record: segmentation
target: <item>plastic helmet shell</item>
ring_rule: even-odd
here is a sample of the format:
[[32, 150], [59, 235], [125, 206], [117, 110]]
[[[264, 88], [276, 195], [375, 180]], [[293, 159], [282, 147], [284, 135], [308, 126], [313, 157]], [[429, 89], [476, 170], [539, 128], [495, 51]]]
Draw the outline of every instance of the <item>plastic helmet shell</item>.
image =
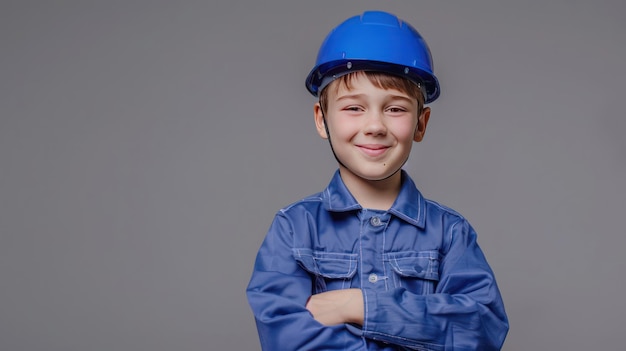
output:
[[354, 71], [377, 71], [405, 77], [421, 87], [425, 95], [425, 102], [429, 103], [435, 100], [440, 94], [440, 89], [438, 81], [433, 72], [433, 64], [431, 54], [427, 44], [415, 28], [392, 14], [380, 11], [368, 11], [359, 16], [349, 18], [332, 30], [325, 39], [319, 50], [315, 66], [309, 74], [306, 80], [306, 86], [309, 92], [315, 96], [329, 83], [336, 78]]

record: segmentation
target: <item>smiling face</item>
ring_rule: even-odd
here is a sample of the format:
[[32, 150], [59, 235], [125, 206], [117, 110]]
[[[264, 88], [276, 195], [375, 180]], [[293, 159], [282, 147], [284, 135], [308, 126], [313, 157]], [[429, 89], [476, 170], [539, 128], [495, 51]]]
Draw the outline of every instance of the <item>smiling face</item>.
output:
[[319, 102], [315, 107], [315, 117], [318, 133], [324, 138], [328, 138], [326, 126], [327, 125], [333, 151], [340, 164], [340, 171], [344, 182], [365, 182], [373, 185], [377, 182], [385, 181], [400, 185], [400, 169], [408, 159], [413, 142], [422, 140], [430, 112], [429, 108], [422, 108], [418, 99], [407, 92], [392, 88], [383, 88], [379, 80], [371, 79], [362, 71], [354, 74], [346, 80], [337, 80], [327, 87], [328, 92], [322, 102], [327, 107], [323, 110]]

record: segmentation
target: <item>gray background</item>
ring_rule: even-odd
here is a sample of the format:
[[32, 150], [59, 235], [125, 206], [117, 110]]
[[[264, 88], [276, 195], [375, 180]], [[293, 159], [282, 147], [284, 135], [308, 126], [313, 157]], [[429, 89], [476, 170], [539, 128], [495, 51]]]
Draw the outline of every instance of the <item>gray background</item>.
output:
[[626, 4], [622, 1], [252, 1], [1, 1], [0, 11], [0, 350], [259, 350], [256, 329], [244, 295], [256, 252], [277, 209], [326, 186], [336, 166], [326, 143], [315, 134], [311, 98], [303, 84], [324, 35], [341, 20], [370, 8], [392, 11], [416, 26], [431, 46], [443, 92], [433, 109], [425, 141], [417, 145], [406, 167], [425, 195], [462, 212], [478, 230], [479, 240], [497, 276], [512, 325], [504, 350], [569, 350], [620, 349], [624, 346], [626, 215], [626, 123], [623, 106], [626, 77]]

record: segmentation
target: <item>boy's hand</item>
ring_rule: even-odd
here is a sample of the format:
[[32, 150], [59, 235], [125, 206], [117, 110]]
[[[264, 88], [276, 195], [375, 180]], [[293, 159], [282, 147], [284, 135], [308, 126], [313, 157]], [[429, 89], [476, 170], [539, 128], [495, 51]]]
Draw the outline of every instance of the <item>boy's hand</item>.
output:
[[312, 295], [307, 302], [306, 307], [317, 321], [325, 325], [336, 325], [344, 323], [354, 323], [362, 326], [364, 316], [363, 297], [360, 289], [346, 289], [342, 290], [334, 290]]

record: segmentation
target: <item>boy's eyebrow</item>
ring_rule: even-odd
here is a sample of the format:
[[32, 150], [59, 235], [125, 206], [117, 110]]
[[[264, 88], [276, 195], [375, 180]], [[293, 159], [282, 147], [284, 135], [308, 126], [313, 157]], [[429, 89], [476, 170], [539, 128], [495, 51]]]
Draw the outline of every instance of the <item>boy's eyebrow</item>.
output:
[[[359, 99], [363, 98], [367, 96], [366, 94], [345, 94], [347, 95], [343, 95], [336, 98], [336, 101], [339, 101], [347, 99]], [[391, 94], [387, 94], [387, 98], [399, 99], [407, 101], [412, 103], [414, 101], [411, 98], [403, 95]]]
[[365, 94], [345, 94], [347, 95], [342, 95], [336, 98], [337, 101], [339, 101], [347, 99], [357, 99], [365, 97]]

